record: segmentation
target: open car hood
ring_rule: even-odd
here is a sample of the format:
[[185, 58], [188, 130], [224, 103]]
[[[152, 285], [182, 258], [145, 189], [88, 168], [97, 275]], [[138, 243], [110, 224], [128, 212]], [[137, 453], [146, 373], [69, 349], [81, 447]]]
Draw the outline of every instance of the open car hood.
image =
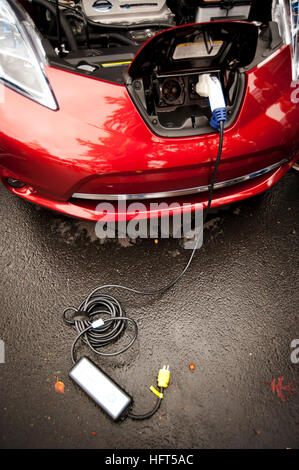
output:
[[193, 69], [207, 69], [211, 70], [225, 68], [234, 63], [238, 67], [245, 67], [253, 61], [256, 51], [258, 36], [258, 28], [254, 24], [246, 22], [217, 21], [206, 23], [186, 25], [175, 27], [157, 34], [142, 47], [129, 67], [128, 74], [132, 80], [149, 75], [155, 70], [165, 73], [175, 72], [184, 70], [189, 71]]

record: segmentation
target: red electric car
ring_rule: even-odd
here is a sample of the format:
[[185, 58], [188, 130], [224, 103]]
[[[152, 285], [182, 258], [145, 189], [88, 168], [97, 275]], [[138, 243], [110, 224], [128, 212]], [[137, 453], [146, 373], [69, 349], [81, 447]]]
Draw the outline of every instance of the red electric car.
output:
[[98, 202], [107, 201], [117, 218], [134, 216], [131, 212], [121, 213], [117, 201], [142, 202], [145, 208], [143, 217], [151, 216], [151, 202], [170, 204], [174, 201], [191, 210], [207, 203], [209, 186], [219, 145], [219, 132], [210, 125], [211, 111], [208, 99], [197, 92], [200, 75], [209, 74], [220, 81], [225, 99], [227, 116], [222, 153], [216, 181], [212, 207], [221, 206], [261, 193], [277, 182], [297, 161], [299, 152], [298, 1], [287, 0], [33, 0], [0, 0], [0, 178], [7, 189], [27, 200], [74, 217], [97, 220], [101, 215], [97, 209]]

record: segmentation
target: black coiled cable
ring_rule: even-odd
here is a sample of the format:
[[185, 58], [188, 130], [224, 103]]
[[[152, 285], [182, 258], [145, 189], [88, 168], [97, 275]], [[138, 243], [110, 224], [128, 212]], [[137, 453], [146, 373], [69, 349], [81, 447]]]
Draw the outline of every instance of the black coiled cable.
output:
[[[135, 320], [125, 316], [122, 308], [119, 302], [113, 296], [105, 295], [92, 295], [82, 302], [79, 308], [71, 307], [66, 308], [63, 313], [63, 318], [66, 323], [75, 327], [78, 333], [71, 347], [71, 355], [73, 363], [76, 364], [75, 355], [75, 347], [80, 337], [90, 347], [92, 351], [99, 355], [106, 356], [115, 356], [122, 353], [131, 347], [136, 340], [138, 335], [138, 325]], [[126, 322], [131, 323], [134, 327], [134, 332], [133, 337], [129, 343], [118, 351], [108, 353], [100, 350], [102, 347], [114, 342], [120, 337], [125, 327]], [[143, 414], [135, 414], [129, 411], [128, 416], [134, 420], [144, 420], [149, 418], [157, 412], [163, 399], [158, 396], [154, 408], [148, 412]], [[93, 322], [100, 318], [103, 320], [103, 324], [98, 328], [93, 328]], [[73, 312], [74, 316], [70, 318], [67, 317], [68, 312]], [[109, 319], [103, 319], [103, 315], [107, 315]], [[162, 388], [158, 389], [162, 394]]]
[[[82, 303], [79, 308], [71, 307], [66, 308], [63, 313], [63, 318], [66, 323], [75, 327], [78, 333], [73, 343], [71, 351], [72, 363], [76, 363], [74, 350], [77, 342], [80, 338], [98, 355], [107, 356], [115, 356], [124, 352], [132, 346], [136, 339], [138, 334], [138, 326], [136, 321], [130, 318], [125, 316], [123, 309], [119, 302], [113, 297], [105, 294], [101, 295], [96, 294], [91, 296]], [[134, 328], [134, 332], [133, 337], [130, 342], [119, 350], [114, 352], [103, 352], [101, 348], [116, 341], [121, 335], [124, 329], [126, 323], [131, 323]], [[100, 328], [94, 328], [92, 323], [99, 318], [102, 318], [104, 323]], [[67, 317], [68, 312], [74, 312], [74, 316], [70, 318]]]

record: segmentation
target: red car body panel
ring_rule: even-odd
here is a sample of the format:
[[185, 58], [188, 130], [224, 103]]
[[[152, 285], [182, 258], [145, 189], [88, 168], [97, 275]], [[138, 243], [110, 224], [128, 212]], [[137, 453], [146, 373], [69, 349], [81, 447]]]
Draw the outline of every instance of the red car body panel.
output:
[[[219, 137], [218, 132], [194, 137], [165, 138], [154, 135], [146, 125], [129, 96], [125, 86], [105, 82], [53, 67], [47, 67], [46, 72], [59, 104], [59, 110], [53, 111], [36, 103], [8, 88], [4, 90], [5, 101], [0, 106], [0, 176], [5, 185], [14, 193], [30, 201], [75, 217], [98, 220], [101, 215], [94, 210], [100, 201], [72, 199], [73, 193], [105, 194], [131, 194], [163, 192], [203, 186], [209, 183], [218, 149]], [[254, 180], [215, 191], [212, 206], [227, 204], [262, 192], [277, 182], [298, 158], [299, 138], [299, 107], [292, 102], [291, 51], [290, 46], [282, 46], [278, 51], [254, 68], [246, 73], [247, 86], [240, 111], [233, 125], [225, 131], [223, 151], [217, 177], [218, 182], [225, 181], [260, 170], [283, 160], [289, 160], [282, 167]], [[193, 210], [198, 202], [205, 204], [208, 198], [208, 193], [177, 197], [176, 202], [186, 203], [184, 210]], [[7, 185], [8, 176], [26, 182], [26, 188], [14, 189]], [[148, 201], [142, 201], [147, 208], [140, 216], [149, 217], [151, 213]], [[130, 219], [134, 214], [119, 213], [116, 206], [116, 217]]]

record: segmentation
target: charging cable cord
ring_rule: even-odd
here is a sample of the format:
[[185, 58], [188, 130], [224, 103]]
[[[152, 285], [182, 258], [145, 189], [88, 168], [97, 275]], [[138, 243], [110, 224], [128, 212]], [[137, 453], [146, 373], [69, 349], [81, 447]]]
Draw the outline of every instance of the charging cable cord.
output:
[[[102, 292], [108, 289], [118, 289], [141, 295], [150, 296], [161, 294], [167, 291], [183, 277], [192, 262], [200, 241], [200, 237], [198, 237], [187, 263], [176, 277], [161, 288], [153, 290], [141, 290], [117, 284], [109, 284], [96, 287], [77, 308], [71, 306], [66, 308], [63, 313], [63, 318], [66, 323], [75, 327], [78, 333], [72, 345], [71, 351], [72, 361], [76, 365], [75, 346], [80, 338], [95, 354], [103, 356], [116, 356], [128, 350], [136, 341], [138, 334], [138, 325], [135, 320], [126, 316], [122, 307], [116, 298]], [[209, 196], [203, 219], [203, 225], [209, 213], [213, 197], [215, 182], [223, 148], [224, 128], [226, 117], [225, 103], [220, 82], [217, 78], [209, 74], [199, 76], [198, 94], [209, 97], [212, 115], [211, 126], [219, 130], [219, 142], [218, 151], [209, 188]], [[163, 396], [163, 389], [168, 387], [170, 374], [169, 367], [165, 365], [158, 373], [158, 390], [151, 386], [151, 390], [157, 397], [157, 401], [153, 409], [147, 413], [138, 415], [130, 412], [128, 416], [136, 421], [150, 418], [159, 409]], [[127, 323], [133, 326], [133, 338], [117, 352], [102, 352], [103, 347], [115, 342], [122, 334]], [[69, 317], [71, 311], [73, 316]]]

